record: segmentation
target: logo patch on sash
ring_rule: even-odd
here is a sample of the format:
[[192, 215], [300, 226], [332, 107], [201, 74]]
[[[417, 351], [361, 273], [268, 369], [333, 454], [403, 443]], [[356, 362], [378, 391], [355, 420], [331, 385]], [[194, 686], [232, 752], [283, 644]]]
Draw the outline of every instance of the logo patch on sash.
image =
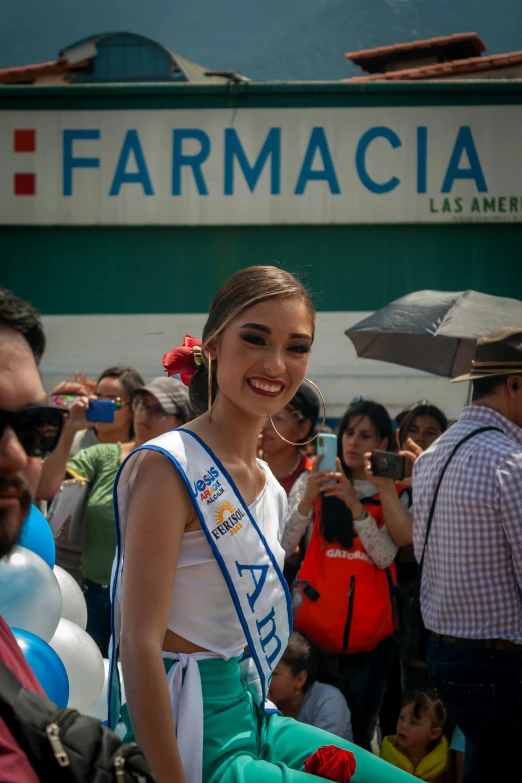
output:
[[224, 489], [218, 479], [219, 475], [219, 471], [213, 466], [211, 466], [208, 471], [204, 474], [202, 478], [194, 482], [194, 486], [193, 493], [194, 497], [198, 498], [201, 503], [206, 502], [207, 506], [215, 501], [218, 497], [224, 493]]
[[219, 504], [214, 513], [216, 521], [216, 527], [212, 530], [212, 534], [216, 540], [227, 532], [234, 536], [242, 527], [241, 521], [245, 516], [245, 512], [239, 508], [235, 508], [230, 502], [224, 501]]

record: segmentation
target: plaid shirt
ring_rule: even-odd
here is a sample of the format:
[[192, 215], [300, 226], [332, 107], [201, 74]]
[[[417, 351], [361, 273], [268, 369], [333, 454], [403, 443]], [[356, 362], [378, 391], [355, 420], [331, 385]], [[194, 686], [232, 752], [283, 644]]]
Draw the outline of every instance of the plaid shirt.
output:
[[464, 409], [458, 422], [439, 438], [415, 463], [413, 474], [414, 544], [416, 559], [420, 561], [425, 538], [428, 516], [439, 476], [454, 446], [469, 433], [484, 426], [497, 426], [503, 433], [491, 431], [473, 437], [458, 450], [448, 468], [440, 488], [425, 557], [421, 591], [421, 608], [426, 627], [434, 632], [464, 638], [492, 639], [499, 638], [522, 644], [522, 430], [493, 409], [483, 406], [472, 405]]

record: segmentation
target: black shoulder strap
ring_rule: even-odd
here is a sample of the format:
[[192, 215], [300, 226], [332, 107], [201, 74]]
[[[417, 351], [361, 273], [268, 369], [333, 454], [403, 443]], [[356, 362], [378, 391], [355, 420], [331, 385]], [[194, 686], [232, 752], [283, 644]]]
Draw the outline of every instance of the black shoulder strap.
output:
[[12, 709], [13, 709], [19, 694], [24, 688], [17, 678], [7, 666], [0, 659], [0, 715], [4, 713], [3, 707], [5, 705]]
[[25, 690], [17, 678], [7, 666], [0, 659], [0, 716], [4, 721], [11, 732], [16, 737], [18, 737], [18, 722], [16, 718], [15, 705], [20, 693]]
[[[0, 659], [0, 716], [4, 721], [16, 742], [25, 753], [39, 780], [52, 781], [78, 779], [75, 772], [69, 773], [74, 777], [66, 777], [58, 776], [59, 771], [49, 759], [53, 757], [49, 753], [50, 745], [44, 734], [45, 727], [56, 720], [58, 713], [64, 713], [68, 710], [59, 710], [57, 706], [43, 695], [23, 686], [11, 670]], [[82, 775], [81, 780], [87, 780]]]
[[437, 483], [428, 518], [425, 539], [422, 554], [417, 573], [414, 588], [414, 594], [420, 595], [420, 591], [422, 579], [422, 573], [429, 535], [431, 528], [440, 487], [446, 471], [453, 458], [462, 445], [472, 438], [479, 434], [489, 431], [497, 431], [504, 434], [500, 428], [491, 426], [486, 426], [475, 430], [470, 433], [455, 445], [442, 470]]

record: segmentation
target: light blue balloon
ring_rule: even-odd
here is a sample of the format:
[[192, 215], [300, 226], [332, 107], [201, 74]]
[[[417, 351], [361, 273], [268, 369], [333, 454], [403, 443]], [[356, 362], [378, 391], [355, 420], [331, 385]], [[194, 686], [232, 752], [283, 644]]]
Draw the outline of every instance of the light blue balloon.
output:
[[54, 572], [41, 557], [34, 552], [23, 547], [16, 546], [10, 555], [0, 559], [0, 616], [12, 627], [21, 628], [35, 634], [47, 642], [51, 641], [60, 621], [62, 609], [62, 598], [60, 586]]
[[27, 662], [35, 675], [48, 698], [55, 702], [60, 707], [66, 707], [69, 699], [69, 685], [68, 676], [64, 665], [57, 653], [43, 640], [31, 632], [15, 628], [11, 628], [19, 646], [23, 653]]
[[30, 511], [23, 525], [18, 543], [18, 545], [37, 553], [53, 570], [55, 563], [55, 558], [56, 554], [54, 538], [48, 522], [35, 505], [31, 505]]

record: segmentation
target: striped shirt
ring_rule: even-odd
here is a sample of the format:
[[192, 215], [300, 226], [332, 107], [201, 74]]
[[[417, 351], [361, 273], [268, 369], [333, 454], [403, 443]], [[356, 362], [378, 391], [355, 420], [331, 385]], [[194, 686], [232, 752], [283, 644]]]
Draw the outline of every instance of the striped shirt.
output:
[[434, 632], [464, 638], [492, 639], [499, 638], [522, 644], [522, 429], [488, 406], [471, 405], [464, 409], [459, 420], [417, 459], [413, 470], [414, 544], [416, 559], [420, 561], [425, 538], [428, 516], [439, 476], [452, 450], [468, 433], [485, 426], [498, 427], [502, 432], [490, 431], [473, 437], [458, 449], [446, 472], [439, 493], [425, 557], [421, 590], [421, 608], [426, 627]]

